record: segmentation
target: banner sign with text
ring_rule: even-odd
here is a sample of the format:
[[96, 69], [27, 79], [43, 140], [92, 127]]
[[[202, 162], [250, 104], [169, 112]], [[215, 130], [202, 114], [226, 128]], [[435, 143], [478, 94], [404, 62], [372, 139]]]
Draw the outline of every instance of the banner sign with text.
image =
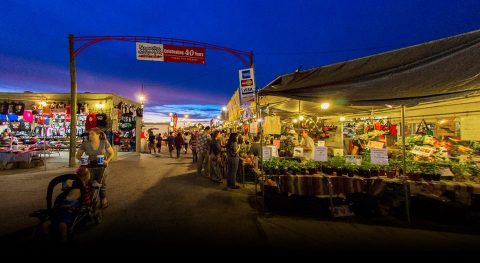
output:
[[156, 44], [137, 42], [136, 45], [136, 56], [137, 60], [157, 61], [166, 62], [181, 62], [197, 64], [205, 64], [205, 49], [203, 48], [180, 46], [169, 45], [163, 44]]
[[255, 101], [255, 83], [254, 72], [253, 68], [249, 68], [247, 69], [239, 70], [240, 89], [239, 87], [241, 103], [244, 104], [248, 102]]

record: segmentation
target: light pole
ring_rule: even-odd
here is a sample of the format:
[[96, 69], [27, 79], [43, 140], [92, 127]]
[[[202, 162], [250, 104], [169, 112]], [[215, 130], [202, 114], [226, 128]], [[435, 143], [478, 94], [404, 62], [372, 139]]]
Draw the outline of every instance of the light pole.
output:
[[[142, 145], [141, 146], [142, 142], [141, 135], [143, 131], [143, 127], [142, 129], [143, 123], [143, 114], [142, 117], [138, 116], [136, 118], [136, 128], [135, 126], [136, 136], [135, 140], [136, 142], [136, 150], [135, 148], [136, 153], [141, 153]], [[144, 104], [146, 100], [146, 96], [145, 96], [143, 88], [143, 83], [142, 85], [142, 90], [140, 94], [138, 95], [138, 99], [141, 104], [141, 107], [143, 113], [144, 108]]]

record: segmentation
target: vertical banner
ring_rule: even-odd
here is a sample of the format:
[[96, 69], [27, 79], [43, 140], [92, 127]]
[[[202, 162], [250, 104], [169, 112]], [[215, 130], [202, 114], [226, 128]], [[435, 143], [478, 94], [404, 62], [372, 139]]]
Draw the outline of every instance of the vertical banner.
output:
[[177, 125], [178, 117], [176, 113], [174, 113], [173, 116], [173, 130], [175, 133], [177, 129]]
[[253, 68], [249, 68], [247, 69], [239, 70], [240, 89], [239, 87], [240, 94], [241, 104], [246, 104], [244, 103], [255, 101], [255, 83], [254, 72]]

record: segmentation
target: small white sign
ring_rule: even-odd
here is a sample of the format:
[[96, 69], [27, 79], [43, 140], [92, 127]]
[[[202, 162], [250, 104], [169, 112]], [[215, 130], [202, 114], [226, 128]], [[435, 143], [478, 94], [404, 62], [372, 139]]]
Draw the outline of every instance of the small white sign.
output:
[[137, 60], [161, 61], [164, 61], [164, 49], [163, 44], [154, 44], [148, 43], [136, 42], [136, 56]]
[[270, 145], [267, 147], [271, 148], [272, 153], [272, 157], [279, 157], [278, 153], [278, 149], [273, 145]]
[[344, 157], [342, 156], [344, 156], [344, 152], [343, 149], [334, 149], [333, 152], [334, 152], [334, 156]]
[[372, 164], [383, 165], [387, 165], [389, 164], [388, 159], [388, 153], [387, 149], [380, 149], [372, 148], [371, 150], [370, 148], [371, 162]]
[[320, 146], [325, 147], [325, 141], [318, 141], [317, 144], [317, 146]]
[[345, 158], [346, 163], [352, 163], [357, 165], [361, 165], [362, 161], [362, 157], [359, 155], [346, 155]]
[[272, 157], [272, 148], [268, 147], [263, 147], [262, 150], [262, 156], [263, 160], [270, 160]]
[[314, 150], [314, 160], [317, 161], [326, 162], [328, 159], [328, 148], [326, 147], [320, 146], [316, 146]]
[[303, 157], [304, 149], [301, 147], [294, 147], [294, 152], [293, 156], [296, 157]]

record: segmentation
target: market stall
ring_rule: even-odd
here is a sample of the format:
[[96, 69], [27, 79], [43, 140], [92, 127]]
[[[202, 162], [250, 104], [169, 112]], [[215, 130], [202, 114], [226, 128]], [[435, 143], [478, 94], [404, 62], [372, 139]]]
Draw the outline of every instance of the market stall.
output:
[[2, 161], [6, 162], [4, 168], [16, 167], [19, 165], [6, 165], [10, 163], [18, 163], [18, 159], [25, 159], [26, 164], [20, 166], [28, 167], [31, 162], [26, 159], [34, 160], [38, 157], [49, 158], [52, 154], [60, 156], [60, 151], [69, 149], [70, 139], [71, 114], [76, 114], [76, 127], [77, 147], [85, 140], [88, 129], [95, 127], [102, 129], [106, 134], [111, 144], [120, 145], [122, 140], [128, 140], [129, 147], [130, 140], [135, 137], [136, 116], [142, 116], [142, 109], [138, 104], [112, 94], [97, 94], [89, 93], [79, 94], [77, 112], [72, 113], [69, 101], [69, 94], [53, 93], [38, 93], [26, 92], [24, 93], [0, 93], [0, 131], [6, 135], [1, 138], [2, 150]]
[[[342, 175], [351, 178], [377, 178], [386, 183], [395, 183], [405, 187], [407, 217], [409, 217], [409, 194], [421, 194], [428, 188], [440, 198], [442, 189], [461, 195], [465, 192], [475, 195], [478, 186], [479, 166], [478, 137], [474, 131], [480, 129], [477, 119], [480, 114], [478, 90], [480, 86], [480, 68], [477, 61], [480, 57], [480, 30], [469, 33], [363, 58], [281, 76], [275, 79], [259, 92], [259, 102], [266, 116], [277, 116], [281, 118], [282, 133], [276, 135], [280, 140], [279, 155], [287, 157], [295, 156], [297, 152], [295, 139], [303, 128], [309, 131], [308, 137], [315, 141], [315, 151], [324, 152], [328, 148], [328, 160], [323, 159], [322, 172], [319, 178], [335, 170], [334, 176]], [[308, 189], [317, 189], [323, 179], [310, 178], [303, 176], [292, 178], [284, 174], [278, 184], [288, 185], [298, 181]], [[288, 190], [301, 193], [306, 191]]]

